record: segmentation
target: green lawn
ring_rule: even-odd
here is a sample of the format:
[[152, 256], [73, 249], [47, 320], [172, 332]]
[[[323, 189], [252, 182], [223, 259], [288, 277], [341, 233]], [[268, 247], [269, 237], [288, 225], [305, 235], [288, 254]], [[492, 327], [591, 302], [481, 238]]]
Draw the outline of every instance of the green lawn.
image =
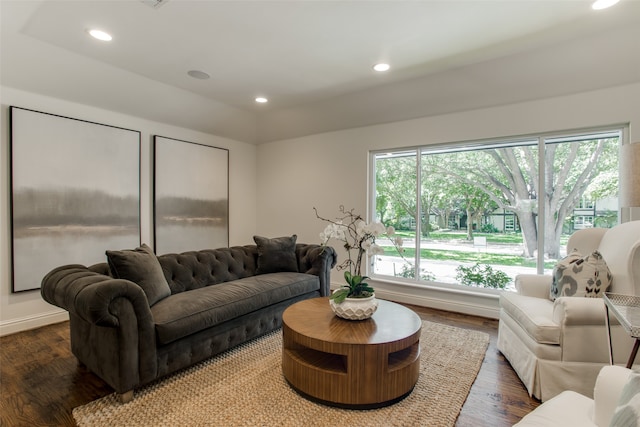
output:
[[[493, 243], [514, 244], [518, 245], [522, 244], [522, 235], [519, 233], [488, 233], [474, 232], [472, 236], [482, 236], [486, 237], [488, 243]], [[463, 241], [467, 240], [467, 232], [463, 230], [461, 231], [436, 231], [429, 233], [428, 240], [441, 241], [451, 241], [456, 240]], [[396, 230], [396, 235], [413, 239], [415, 238], [415, 232], [413, 231]], [[568, 239], [569, 235], [563, 235], [561, 238], [561, 245], [565, 245]]]
[[[521, 245], [523, 241], [521, 233], [488, 233], [474, 232], [472, 235], [476, 237], [481, 236], [486, 237], [488, 243], [510, 244]], [[467, 234], [465, 230], [460, 231], [437, 231], [431, 232], [426, 240], [439, 241], [467, 241]], [[396, 235], [409, 239], [415, 239], [415, 231], [396, 230]], [[569, 235], [561, 235], [560, 243], [563, 247], [568, 242]]]
[[[514, 255], [477, 252], [432, 249], [422, 249], [420, 252], [420, 258], [431, 260], [442, 260], [462, 262], [478, 262], [482, 264], [510, 266], [518, 266], [535, 268], [537, 263], [533, 260], [527, 259]], [[405, 258], [412, 259], [415, 257], [415, 249], [411, 248], [405, 248], [404, 253]], [[390, 248], [385, 248], [385, 255], [393, 256], [397, 256], [397, 250]], [[551, 261], [545, 262], [545, 268], [552, 269], [556, 263]]]
[[[503, 233], [486, 233], [474, 232], [473, 237], [479, 237], [481, 236], [486, 237], [488, 243], [500, 243], [513, 244], [517, 245], [522, 244], [522, 235], [518, 233], [501, 234]], [[439, 232], [431, 232], [428, 239], [439, 241], [449, 241], [454, 240], [467, 241], [467, 235], [466, 231], [448, 232]]]
[[[445, 260], [461, 262], [478, 262], [484, 264], [509, 266], [536, 267], [536, 261], [531, 259], [525, 259], [520, 256], [507, 254], [499, 254], [483, 252], [456, 251], [454, 247], [448, 250], [444, 249], [422, 249], [420, 253], [421, 258], [432, 260]], [[488, 244], [494, 244], [522, 246], [522, 235], [519, 233], [483, 233], [475, 232], [474, 236], [485, 236]], [[431, 232], [428, 238], [422, 240], [428, 242], [468, 242], [466, 231], [437, 231]], [[399, 230], [396, 234], [406, 239], [415, 239], [415, 232]], [[409, 259], [413, 259], [415, 255], [415, 249], [410, 248], [406, 248], [404, 252], [405, 257]], [[391, 248], [385, 248], [385, 255], [397, 256], [397, 252]], [[551, 269], [555, 266], [555, 261], [546, 261], [545, 268]], [[569, 236], [562, 236], [561, 241], [561, 245], [566, 245]]]

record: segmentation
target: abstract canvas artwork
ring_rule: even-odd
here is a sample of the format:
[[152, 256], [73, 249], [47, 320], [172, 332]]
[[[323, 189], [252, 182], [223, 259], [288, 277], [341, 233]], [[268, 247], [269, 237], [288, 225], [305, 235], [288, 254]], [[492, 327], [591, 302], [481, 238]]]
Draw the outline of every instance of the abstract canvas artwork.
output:
[[88, 265], [106, 261], [105, 253], [107, 249], [133, 248], [140, 244], [140, 132], [16, 107], [10, 107], [11, 139], [11, 212], [13, 292], [38, 289], [42, 279], [50, 270], [61, 265], [74, 263]]
[[177, 253], [193, 250], [210, 249], [228, 246], [229, 240], [229, 182], [228, 178], [229, 162], [229, 152], [225, 149], [158, 136], [154, 136], [154, 214], [155, 226], [154, 241], [156, 254]]

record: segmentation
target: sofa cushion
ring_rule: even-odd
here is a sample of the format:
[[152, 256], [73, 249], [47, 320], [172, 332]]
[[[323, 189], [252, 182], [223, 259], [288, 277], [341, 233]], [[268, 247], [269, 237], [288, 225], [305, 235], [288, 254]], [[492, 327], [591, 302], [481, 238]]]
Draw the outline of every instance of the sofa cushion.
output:
[[513, 318], [530, 337], [540, 344], [560, 344], [560, 326], [553, 321], [553, 302], [545, 298], [541, 298], [526, 296], [513, 292], [503, 292], [500, 296], [500, 307]]
[[270, 305], [312, 292], [319, 292], [320, 283], [317, 276], [301, 273], [284, 272], [254, 276], [175, 294], [161, 301], [151, 309], [156, 327], [157, 338], [160, 344], [167, 344], [186, 336], [257, 310]]
[[593, 298], [600, 297], [611, 287], [612, 277], [611, 273], [599, 251], [595, 251], [591, 254], [586, 256], [582, 256], [575, 250], [558, 263], [553, 271], [553, 276], [550, 297], [552, 301], [561, 296], [589, 297]]
[[141, 247], [132, 250], [106, 251], [109, 267], [114, 278], [129, 280], [139, 285], [145, 293], [150, 306], [172, 294], [158, 260], [153, 251], [146, 244], [142, 244]]
[[298, 272], [297, 260], [295, 250], [297, 234], [290, 237], [268, 238], [258, 236], [254, 236], [254, 240], [257, 246], [258, 253], [257, 268], [257, 274], [263, 274], [279, 272]]

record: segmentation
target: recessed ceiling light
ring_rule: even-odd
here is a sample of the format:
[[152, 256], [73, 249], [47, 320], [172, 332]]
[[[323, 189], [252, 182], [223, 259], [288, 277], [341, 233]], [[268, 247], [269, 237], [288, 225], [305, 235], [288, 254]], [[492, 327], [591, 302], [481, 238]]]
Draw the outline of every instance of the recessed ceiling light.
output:
[[205, 72], [198, 70], [191, 70], [187, 72], [188, 75], [196, 79], [198, 79], [205, 80], [210, 78], [210, 75]]
[[381, 72], [386, 71], [390, 69], [390, 65], [385, 63], [379, 63], [375, 65], [374, 65], [373, 69], [376, 71]]
[[113, 37], [109, 34], [103, 31], [95, 29], [88, 30], [88, 32], [92, 37], [93, 37], [99, 40], [104, 41], [111, 41]]
[[268, 101], [268, 99], [264, 97], [256, 97], [255, 100], [255, 102], [260, 103], [267, 103]]
[[620, 1], [618, 0], [596, 0], [592, 5], [592, 9], [597, 10], [605, 9], [614, 5]]

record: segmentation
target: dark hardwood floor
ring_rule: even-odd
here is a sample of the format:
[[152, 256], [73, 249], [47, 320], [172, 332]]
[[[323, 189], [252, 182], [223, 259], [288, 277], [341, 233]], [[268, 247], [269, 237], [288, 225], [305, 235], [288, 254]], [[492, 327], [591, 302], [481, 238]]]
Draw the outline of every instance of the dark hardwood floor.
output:
[[511, 426], [541, 404], [538, 400], [529, 396], [526, 389], [509, 363], [497, 349], [498, 320], [490, 319], [415, 306], [408, 306], [419, 314], [422, 319], [439, 323], [486, 332], [490, 335], [490, 343], [480, 371], [473, 385], [456, 423], [456, 427], [502, 427]]
[[[68, 323], [64, 322], [0, 338], [0, 426], [74, 426], [71, 409], [114, 392], [105, 383], [80, 365], [70, 351]], [[529, 397], [524, 387], [509, 364], [496, 348], [498, 321], [414, 306], [410, 306], [425, 320], [486, 332], [490, 334], [491, 340], [483, 365], [459, 416], [456, 426], [465, 427], [489, 426], [494, 427], [510, 426], [540, 404], [537, 400]]]

